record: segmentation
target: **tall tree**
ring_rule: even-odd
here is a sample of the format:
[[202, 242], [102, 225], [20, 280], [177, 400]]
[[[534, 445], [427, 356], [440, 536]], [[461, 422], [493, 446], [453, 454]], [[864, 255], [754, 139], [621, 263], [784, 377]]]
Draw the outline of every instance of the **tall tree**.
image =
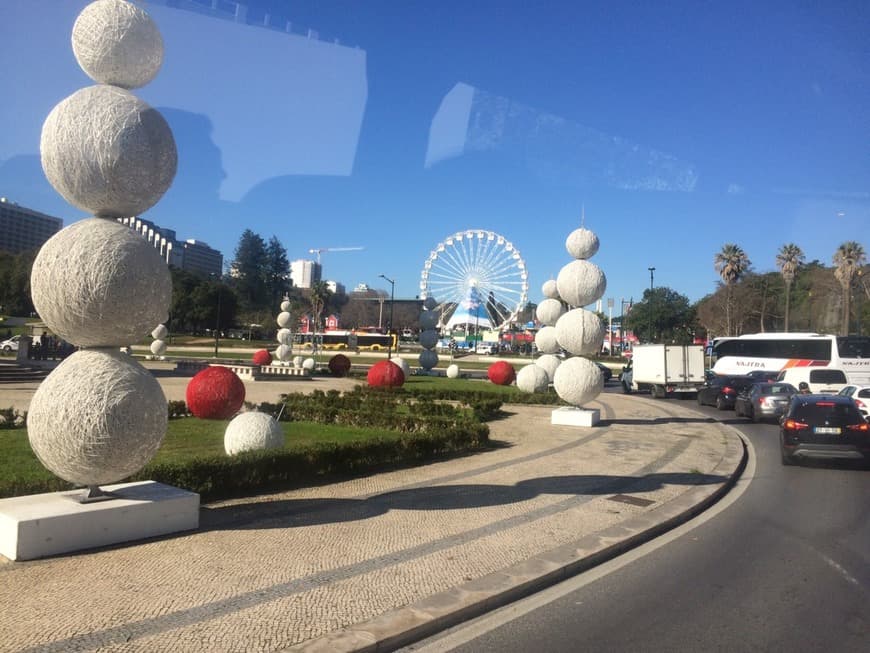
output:
[[[631, 311], [624, 316], [625, 328], [631, 331], [642, 340], [650, 342], [656, 341], [680, 344], [691, 344], [698, 327], [695, 308], [691, 305], [687, 297], [668, 287], [657, 287], [651, 290], [646, 288], [642, 301], [632, 303]], [[648, 332], [651, 323], [658, 332], [657, 335]], [[608, 319], [603, 314], [599, 314], [606, 325]]]
[[231, 265], [231, 282], [237, 293], [240, 304], [245, 311], [269, 310], [270, 306], [270, 300], [265, 269], [267, 259], [266, 246], [262, 237], [247, 228], [241, 236], [235, 252], [235, 257]]
[[848, 335], [850, 326], [851, 306], [851, 294], [853, 282], [857, 272], [866, 263], [866, 254], [862, 246], [857, 241], [847, 241], [840, 245], [834, 255], [833, 260], [835, 266], [834, 275], [841, 285], [843, 293], [843, 315], [841, 327], [841, 335]]
[[784, 331], [789, 332], [790, 304], [791, 288], [794, 281], [797, 270], [804, 262], [805, 256], [800, 247], [793, 243], [789, 243], [782, 246], [776, 256], [776, 264], [780, 271], [786, 286], [786, 299], [784, 323]]
[[722, 250], [714, 256], [714, 266], [726, 287], [727, 291], [726, 314], [727, 335], [732, 335], [732, 327], [731, 316], [733, 305], [733, 287], [750, 267], [751, 262], [745, 252], [737, 244], [729, 243], [723, 246]]
[[321, 315], [331, 296], [332, 292], [329, 288], [327, 283], [323, 281], [316, 281], [311, 286], [309, 299], [314, 318], [315, 332], [322, 330], [321, 327]]
[[267, 243], [265, 250], [265, 258], [263, 268], [270, 303], [274, 306], [278, 305], [291, 286], [289, 265], [286, 250], [274, 234]]

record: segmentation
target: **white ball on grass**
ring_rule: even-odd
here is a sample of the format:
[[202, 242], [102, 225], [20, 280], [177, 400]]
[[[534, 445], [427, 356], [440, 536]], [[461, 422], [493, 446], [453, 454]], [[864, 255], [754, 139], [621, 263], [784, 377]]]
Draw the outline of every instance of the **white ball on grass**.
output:
[[98, 0], [86, 6], [77, 18], [72, 30], [72, 47], [76, 60], [87, 75], [99, 83], [113, 85], [128, 89], [141, 87], [150, 82], [159, 72], [163, 58], [163, 42], [157, 26], [146, 12], [129, 2], [122, 0]]
[[557, 369], [554, 376], [554, 388], [561, 399], [575, 406], [580, 406], [596, 397], [604, 390], [604, 377], [600, 369], [592, 362], [584, 358], [577, 357], [566, 360]]
[[102, 485], [119, 481], [139, 471], [156, 453], [165, 434], [168, 420], [167, 401], [157, 380], [133, 358], [114, 350], [89, 349], [75, 352], [62, 362], [39, 386], [31, 401], [27, 422], [30, 445], [42, 464], [61, 478], [79, 485]]
[[558, 292], [563, 301], [573, 307], [582, 307], [590, 304], [601, 298], [605, 294], [607, 282], [603, 271], [595, 264], [585, 260], [575, 260], [564, 266], [560, 271], [557, 277]]
[[535, 334], [535, 343], [537, 348], [541, 353], [548, 354], [555, 354], [561, 352], [561, 347], [558, 340], [556, 330], [554, 326], [544, 326]]
[[541, 301], [536, 308], [536, 316], [539, 321], [548, 326], [554, 326], [561, 315], [565, 312], [565, 308], [561, 302], [555, 299], [548, 298]]
[[530, 364], [520, 369], [517, 375], [516, 382], [517, 387], [522, 391], [528, 393], [542, 393], [547, 391], [550, 380], [546, 371], [538, 365]]
[[314, 358], [306, 358], [302, 363], [302, 368], [305, 370], [312, 371], [315, 369], [316, 363]]
[[171, 301], [172, 283], [168, 267], [157, 251], [131, 229], [114, 221], [91, 218], [73, 224], [57, 233], [44, 244], [34, 261], [31, 273], [31, 292], [34, 305], [40, 316], [53, 332], [72, 344], [88, 347], [124, 346], [144, 339], [152, 324], [165, 322]]
[[460, 374], [460, 367], [456, 364], [452, 364], [447, 367], [446, 372], [446, 377], [453, 379], [458, 378]]
[[272, 416], [259, 412], [253, 411], [240, 414], [231, 420], [225, 432], [224, 443], [225, 450], [228, 455], [235, 455], [242, 452], [281, 448], [284, 443], [284, 433], [279, 423]]
[[571, 232], [566, 239], [566, 249], [573, 259], [588, 259], [595, 255], [599, 248], [599, 239], [595, 233], [585, 228], [580, 228]]
[[558, 356], [551, 354], [546, 354], [536, 359], [534, 364], [543, 369], [547, 374], [550, 383], [552, 383], [557, 369], [563, 361]]
[[555, 327], [558, 340], [561, 346], [569, 352], [575, 355], [591, 355], [596, 354], [601, 350], [606, 330], [598, 315], [585, 309], [577, 308], [568, 312], [559, 319]]
[[43, 124], [40, 145], [42, 167], [51, 185], [71, 204], [98, 217], [127, 217], [142, 214], [157, 203], [172, 183], [177, 168], [177, 152], [171, 130], [162, 115], [139, 98], [121, 88], [101, 85], [81, 89], [59, 103], [50, 113]]

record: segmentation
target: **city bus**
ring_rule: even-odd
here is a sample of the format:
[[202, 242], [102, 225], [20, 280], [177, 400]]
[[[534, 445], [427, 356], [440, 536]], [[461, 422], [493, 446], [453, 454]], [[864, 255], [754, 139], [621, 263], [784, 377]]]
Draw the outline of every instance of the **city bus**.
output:
[[870, 336], [838, 336], [810, 333], [761, 333], [713, 339], [712, 354], [716, 361], [712, 369], [718, 375], [745, 374], [753, 370], [778, 371], [795, 366], [827, 366], [843, 370], [851, 383], [857, 385], [870, 385]]
[[390, 347], [397, 352], [397, 333], [386, 334], [378, 332], [354, 330], [329, 330], [324, 332], [315, 334], [311, 333], [294, 333], [294, 344], [305, 349], [312, 349], [315, 342], [319, 349], [330, 350], [352, 350], [385, 351]]

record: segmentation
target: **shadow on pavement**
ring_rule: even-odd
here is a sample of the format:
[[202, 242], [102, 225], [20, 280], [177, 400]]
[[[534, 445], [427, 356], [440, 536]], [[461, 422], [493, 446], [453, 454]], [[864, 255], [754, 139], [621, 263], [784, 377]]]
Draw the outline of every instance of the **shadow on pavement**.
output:
[[473, 484], [448, 485], [416, 488], [379, 494], [363, 499], [289, 499], [202, 509], [200, 526], [201, 530], [261, 529], [300, 527], [361, 520], [384, 514], [391, 510], [455, 510], [487, 507], [527, 501], [544, 494], [588, 496], [633, 492], [638, 493], [655, 491], [666, 485], [707, 485], [727, 482], [726, 476], [692, 473], [658, 473], [644, 476], [573, 475], [529, 479], [513, 485]]
[[711, 424], [720, 423], [720, 420], [710, 417], [657, 417], [659, 418], [629, 419], [600, 419], [599, 426], [623, 425], [640, 426], [655, 426], [663, 424], [702, 423], [707, 423]]

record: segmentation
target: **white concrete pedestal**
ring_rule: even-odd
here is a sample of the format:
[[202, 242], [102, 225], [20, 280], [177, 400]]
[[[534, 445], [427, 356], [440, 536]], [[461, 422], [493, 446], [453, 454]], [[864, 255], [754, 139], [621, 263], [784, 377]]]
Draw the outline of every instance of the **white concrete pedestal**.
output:
[[0, 554], [12, 560], [26, 560], [163, 535], [199, 528], [199, 494], [152, 481], [141, 482], [101, 486], [102, 491], [113, 493], [115, 498], [83, 504], [72, 498], [84, 494], [87, 490], [79, 490], [14, 497], [0, 500]]
[[561, 407], [552, 411], [551, 416], [551, 423], [555, 425], [590, 427], [597, 425], [600, 419], [600, 411], [597, 409], [585, 409], [573, 407]]

